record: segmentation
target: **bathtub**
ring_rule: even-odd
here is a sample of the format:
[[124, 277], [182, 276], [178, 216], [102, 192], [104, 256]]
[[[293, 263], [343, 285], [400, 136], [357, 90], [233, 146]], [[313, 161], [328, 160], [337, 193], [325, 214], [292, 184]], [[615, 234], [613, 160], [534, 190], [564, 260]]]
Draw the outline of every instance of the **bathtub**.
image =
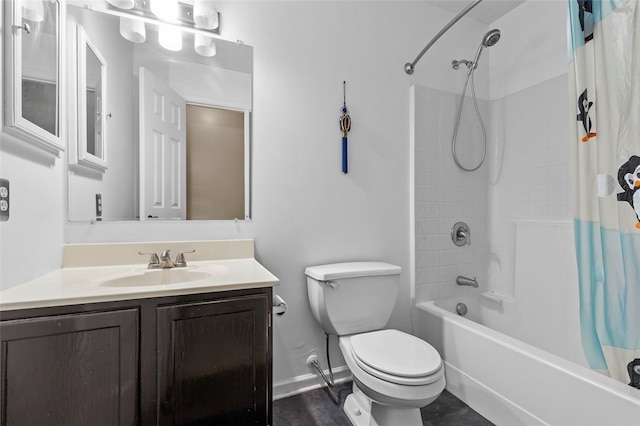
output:
[[[580, 425], [609, 426], [640, 425], [640, 390], [616, 381], [550, 352], [482, 325], [480, 321], [508, 310], [503, 306], [491, 306], [508, 304], [512, 301], [498, 299], [490, 294], [483, 296], [476, 292], [472, 296], [440, 301], [427, 301], [416, 304], [413, 313], [414, 333], [428, 342], [438, 350], [445, 361], [446, 389], [496, 425]], [[457, 303], [465, 303], [468, 313], [464, 316], [457, 315], [456, 310]]]

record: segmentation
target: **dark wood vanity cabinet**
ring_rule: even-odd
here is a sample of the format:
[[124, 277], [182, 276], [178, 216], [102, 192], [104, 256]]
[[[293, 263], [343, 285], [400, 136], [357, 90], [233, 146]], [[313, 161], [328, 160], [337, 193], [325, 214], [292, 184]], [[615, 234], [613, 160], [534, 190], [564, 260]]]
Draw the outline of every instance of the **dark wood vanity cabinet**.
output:
[[158, 424], [203, 425], [263, 425], [270, 424], [268, 417], [268, 400], [270, 396], [270, 383], [265, 379], [269, 376], [270, 358], [268, 347], [268, 316], [266, 300], [258, 294], [226, 299], [159, 306], [157, 310], [158, 383], [159, 413]]
[[0, 324], [1, 352], [2, 357], [1, 376], [2, 425], [89, 425], [110, 424], [133, 425], [137, 423], [138, 341], [139, 326], [137, 309], [125, 309], [102, 312], [80, 313], [45, 316], [4, 321]]
[[182, 296], [177, 296], [16, 311], [0, 312], [0, 337], [1, 341], [0, 384], [0, 425], [135, 425], [267, 425], [271, 424], [271, 355], [271, 287]]

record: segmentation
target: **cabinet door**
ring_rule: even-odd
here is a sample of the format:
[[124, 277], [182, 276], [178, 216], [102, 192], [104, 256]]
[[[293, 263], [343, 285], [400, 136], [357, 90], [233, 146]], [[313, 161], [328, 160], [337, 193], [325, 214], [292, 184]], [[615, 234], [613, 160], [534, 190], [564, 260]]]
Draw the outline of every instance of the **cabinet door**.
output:
[[268, 421], [268, 400], [270, 392], [267, 303], [267, 294], [168, 306], [158, 307], [158, 370], [159, 424], [175, 424], [266, 425]]
[[1, 340], [1, 375], [0, 398], [2, 402], [1, 425], [131, 425], [137, 423], [138, 391], [138, 309], [118, 311], [61, 315], [0, 322]]

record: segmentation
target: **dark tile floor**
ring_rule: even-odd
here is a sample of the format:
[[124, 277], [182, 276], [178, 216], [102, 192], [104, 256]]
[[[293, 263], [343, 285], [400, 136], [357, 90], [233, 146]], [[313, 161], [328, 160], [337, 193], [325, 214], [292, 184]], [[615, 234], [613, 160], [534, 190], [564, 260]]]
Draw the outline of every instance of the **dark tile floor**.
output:
[[[347, 383], [335, 386], [334, 391], [340, 399], [340, 406], [335, 404], [325, 388], [315, 390], [276, 401], [273, 404], [273, 426], [351, 426], [342, 408], [346, 397], [351, 391], [352, 383]], [[489, 426], [494, 425], [481, 416], [457, 398], [445, 390], [437, 400], [421, 410], [423, 425], [428, 426], [445, 426], [449, 425], [464, 426]]]

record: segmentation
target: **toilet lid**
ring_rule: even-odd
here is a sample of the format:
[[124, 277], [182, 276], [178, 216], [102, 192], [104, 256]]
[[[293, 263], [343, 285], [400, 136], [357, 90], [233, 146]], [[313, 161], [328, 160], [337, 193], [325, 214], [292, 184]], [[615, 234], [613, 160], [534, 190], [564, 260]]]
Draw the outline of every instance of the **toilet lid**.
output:
[[355, 335], [351, 337], [352, 352], [361, 366], [370, 373], [380, 372], [387, 376], [393, 376], [401, 378], [416, 379], [432, 375], [440, 369], [442, 364], [439, 353], [429, 344], [423, 340], [398, 330], [388, 329]]

